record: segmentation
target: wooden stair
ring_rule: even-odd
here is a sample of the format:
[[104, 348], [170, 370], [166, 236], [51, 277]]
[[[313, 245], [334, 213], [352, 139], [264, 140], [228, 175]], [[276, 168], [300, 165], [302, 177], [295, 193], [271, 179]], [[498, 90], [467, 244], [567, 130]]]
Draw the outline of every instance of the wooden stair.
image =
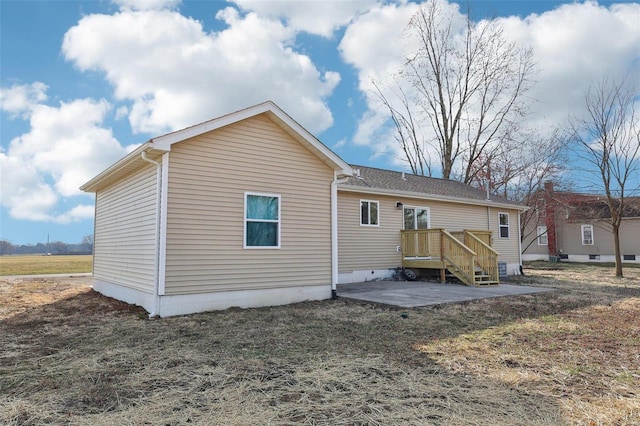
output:
[[476, 286], [484, 286], [499, 285], [499, 281], [493, 280], [491, 275], [486, 274], [481, 268], [477, 268], [475, 271], [475, 280]]
[[474, 282], [465, 274], [455, 265], [449, 262], [445, 262], [444, 265], [446, 268], [446, 277], [450, 279], [454, 279], [468, 286], [490, 286], [499, 285], [499, 281], [492, 279], [491, 275], [485, 273], [481, 268], [477, 267], [475, 270]]
[[423, 230], [416, 230], [402, 231], [403, 268], [414, 268], [439, 269], [441, 274], [441, 280], [444, 284], [448, 272], [450, 276], [469, 286], [487, 286], [499, 284], [498, 269], [498, 253], [471, 231], [465, 230], [455, 237], [444, 229], [427, 229]]

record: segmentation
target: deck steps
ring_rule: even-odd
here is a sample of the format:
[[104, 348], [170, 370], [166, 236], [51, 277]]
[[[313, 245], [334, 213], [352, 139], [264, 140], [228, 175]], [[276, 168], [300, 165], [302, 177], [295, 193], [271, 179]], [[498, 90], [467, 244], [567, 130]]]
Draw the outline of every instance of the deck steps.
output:
[[[482, 269], [476, 267], [475, 274], [475, 286], [494, 286], [499, 285], [499, 281], [493, 280], [491, 275], [486, 274]], [[464, 277], [458, 275], [456, 269], [455, 265], [447, 263], [445, 265], [447, 270], [446, 277], [448, 279], [458, 281], [462, 283], [467, 285], [472, 286], [472, 284], [468, 283], [463, 279]]]
[[[403, 260], [402, 267], [408, 269], [425, 269], [440, 270], [441, 279], [444, 283], [447, 277], [457, 280], [469, 286], [490, 286], [499, 284], [497, 259], [499, 255], [490, 245], [491, 232], [466, 230], [453, 234], [444, 229], [421, 229], [417, 230], [401, 230]], [[484, 241], [475, 234], [484, 235]]]

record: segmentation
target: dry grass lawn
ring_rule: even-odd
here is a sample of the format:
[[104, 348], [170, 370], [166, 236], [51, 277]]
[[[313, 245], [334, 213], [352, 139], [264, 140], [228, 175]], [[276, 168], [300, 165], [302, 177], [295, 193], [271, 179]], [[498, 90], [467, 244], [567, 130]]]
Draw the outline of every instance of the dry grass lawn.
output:
[[0, 424], [113, 424], [154, 425], [219, 424], [232, 425], [279, 424], [376, 425], [402, 424], [547, 425], [640, 425], [640, 268], [627, 268], [625, 279], [614, 279], [612, 267], [535, 264], [525, 270], [527, 276], [513, 280], [520, 284], [556, 287], [558, 291], [407, 310], [344, 300], [304, 303], [282, 307], [218, 312], [150, 320], [144, 311], [91, 292], [88, 278], [42, 279], [0, 279]]
[[31, 255], [14, 255], [9, 256], [0, 256], [0, 276], [22, 275], [57, 274], [62, 273], [86, 273], [92, 271], [92, 255], [59, 255], [53, 256]]

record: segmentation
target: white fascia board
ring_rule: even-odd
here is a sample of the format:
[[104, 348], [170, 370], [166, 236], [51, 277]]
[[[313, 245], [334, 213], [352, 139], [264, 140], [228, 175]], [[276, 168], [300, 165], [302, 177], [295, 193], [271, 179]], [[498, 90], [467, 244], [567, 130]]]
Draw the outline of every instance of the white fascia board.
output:
[[269, 111], [292, 130], [302, 137], [305, 142], [334, 164], [334, 169], [338, 174], [338, 176], [352, 176], [354, 172], [351, 166], [342, 159], [302, 126], [281, 109], [272, 103], [274, 108]]
[[271, 110], [269, 104], [276, 106], [271, 102], [266, 102], [241, 110], [195, 125], [154, 138], [151, 140], [155, 148], [170, 151], [171, 145], [185, 140], [223, 127]]
[[398, 191], [375, 188], [367, 188], [358, 186], [344, 185], [338, 185], [338, 191], [339, 191], [380, 195], [400, 197], [413, 198], [426, 200], [441, 201], [459, 204], [476, 205], [482, 206], [497, 207], [508, 209], [523, 211], [528, 210], [529, 207], [517, 205], [484, 200], [478, 200], [454, 197], [405, 191]]
[[145, 142], [125, 156], [93, 178], [89, 181], [82, 185], [79, 189], [86, 192], [95, 192], [95, 186], [100, 182], [141, 157], [141, 153], [151, 147], [150, 142]]

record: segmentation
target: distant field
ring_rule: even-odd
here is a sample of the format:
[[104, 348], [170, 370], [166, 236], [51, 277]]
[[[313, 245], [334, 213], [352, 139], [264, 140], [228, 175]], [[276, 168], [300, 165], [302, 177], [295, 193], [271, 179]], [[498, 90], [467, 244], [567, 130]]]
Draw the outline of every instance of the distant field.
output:
[[92, 255], [67, 255], [53, 256], [31, 255], [19, 255], [15, 256], [0, 256], [0, 276], [15, 275], [57, 274], [66, 273], [84, 273], [92, 271]]

